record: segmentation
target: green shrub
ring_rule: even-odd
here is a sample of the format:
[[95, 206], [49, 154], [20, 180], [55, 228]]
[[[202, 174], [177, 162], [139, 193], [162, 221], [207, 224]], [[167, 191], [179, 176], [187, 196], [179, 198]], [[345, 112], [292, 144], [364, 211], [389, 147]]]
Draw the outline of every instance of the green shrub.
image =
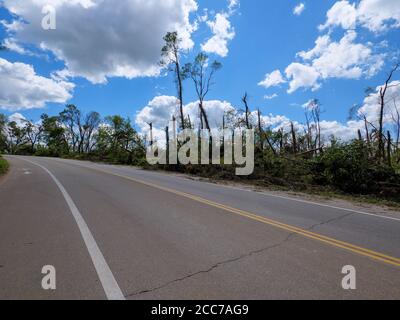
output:
[[334, 144], [313, 161], [313, 165], [314, 181], [319, 184], [323, 184], [330, 185], [344, 192], [354, 194], [373, 194], [385, 197], [399, 197], [400, 193], [400, 176], [396, 173], [394, 169], [371, 159], [368, 149], [363, 142], [355, 141], [346, 145]]
[[9, 168], [9, 164], [8, 163], [5, 159], [0, 156], [0, 174], [3, 174], [7, 172]]

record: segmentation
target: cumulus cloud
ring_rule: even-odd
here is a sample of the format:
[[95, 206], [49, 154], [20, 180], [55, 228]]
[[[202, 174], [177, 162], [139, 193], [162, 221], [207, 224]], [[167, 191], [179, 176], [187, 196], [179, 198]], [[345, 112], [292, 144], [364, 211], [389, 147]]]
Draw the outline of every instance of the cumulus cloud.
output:
[[[392, 124], [397, 115], [398, 111], [400, 114], [400, 81], [396, 80], [389, 83], [386, 95], [385, 106], [385, 110], [384, 119], [387, 124]], [[375, 124], [377, 127], [379, 118], [380, 108], [380, 95], [379, 93], [382, 86], [378, 86], [374, 92], [365, 98], [361, 107], [358, 111], [358, 115], [363, 118], [365, 116], [369, 122]]]
[[302, 63], [292, 63], [286, 70], [286, 76], [291, 79], [290, 84], [289, 93], [293, 93], [300, 88], [310, 88], [315, 90], [321, 87], [321, 80], [332, 78], [359, 79], [363, 76], [370, 77], [374, 75], [381, 70], [384, 64], [384, 55], [374, 53], [370, 44], [366, 44], [356, 43], [357, 33], [351, 30], [347, 32], [339, 42], [333, 41], [329, 35], [320, 36], [315, 43], [315, 47], [308, 51], [299, 52], [297, 56], [303, 60]]
[[327, 20], [325, 24], [318, 27], [321, 31], [326, 29], [332, 26], [340, 26], [345, 29], [354, 29], [356, 25], [357, 17], [357, 10], [355, 4], [351, 4], [346, 0], [344, 1], [339, 1], [335, 3], [332, 7], [327, 13]]
[[299, 16], [303, 13], [306, 8], [305, 4], [303, 3], [299, 3], [293, 10], [293, 14]]
[[357, 136], [357, 131], [363, 127], [363, 123], [360, 121], [350, 121], [345, 124], [340, 123], [336, 121], [324, 121], [326, 120], [320, 122], [321, 129], [321, 133], [324, 141], [329, 141], [332, 136], [343, 141], [347, 141], [355, 139]]
[[123, 77], [130, 78], [159, 75], [160, 69], [158, 63], [164, 35], [170, 31], [178, 31], [183, 40], [182, 45], [184, 49], [191, 49], [194, 44], [191, 38], [191, 34], [195, 27], [190, 21], [190, 14], [197, 10], [197, 4], [195, 0], [148, 1], [138, 0], [121, 0], [117, 1], [109, 0], [55, 0], [51, 2], [57, 13], [57, 29], [49, 31], [41, 29], [42, 11], [43, 6], [48, 4], [48, 0], [3, 0], [4, 7], [17, 17], [12, 23], [6, 24], [8, 31], [13, 33], [18, 42], [34, 44], [44, 50], [50, 51], [60, 60], [64, 61], [71, 76], [79, 76], [84, 77], [94, 83], [104, 83], [108, 77]]
[[[157, 96], [152, 100], [143, 108], [137, 113], [135, 122], [142, 130], [146, 130], [148, 123], [153, 123], [153, 127], [164, 128], [169, 124], [173, 116], [177, 118], [179, 117], [179, 102], [176, 97], [168, 96]], [[234, 109], [233, 107], [229, 102], [217, 100], [210, 100], [208, 101], [204, 101], [204, 107], [207, 113], [211, 128], [217, 128], [222, 126], [223, 113]], [[199, 104], [197, 100], [184, 106], [184, 112], [185, 116], [189, 116], [193, 124], [198, 125], [199, 120]]]
[[231, 14], [232, 13], [240, 6], [240, 0], [228, 0], [228, 10]]
[[[153, 132], [154, 138], [162, 144], [165, 142], [165, 129], [170, 123], [172, 117], [179, 118], [178, 102], [176, 98], [171, 96], [158, 96], [149, 102], [148, 105], [141, 109], [136, 116], [135, 122], [138, 127], [140, 132], [145, 135], [149, 136], [149, 123], [153, 123]], [[223, 121], [223, 115], [227, 112], [236, 110], [229, 102], [217, 100], [210, 100], [208, 101], [204, 101], [204, 106], [212, 129], [217, 129], [222, 127]], [[197, 100], [184, 106], [184, 113], [186, 117], [190, 117], [193, 125], [199, 128], [199, 104]]]
[[44, 107], [46, 103], [64, 103], [72, 97], [71, 93], [74, 88], [74, 84], [65, 81], [45, 77], [37, 75], [33, 67], [27, 64], [17, 62], [13, 63], [1, 58], [0, 59], [0, 108], [11, 111], [35, 108], [40, 108]]
[[25, 123], [27, 119], [20, 113], [14, 113], [8, 117], [8, 121], [11, 122], [15, 122], [17, 126], [21, 128], [25, 126]]
[[312, 88], [315, 92], [321, 85], [317, 83], [320, 76], [320, 74], [311, 66], [298, 63], [292, 63], [286, 68], [285, 72], [288, 78], [291, 79], [289, 86], [288, 93], [292, 93], [296, 91], [300, 88]]
[[240, 4], [240, 0], [228, 0], [228, 8], [227, 12], [221, 12], [216, 14], [213, 20], [208, 20], [207, 24], [211, 31], [213, 36], [201, 44], [201, 48], [204, 52], [208, 53], [212, 53], [218, 55], [222, 57], [226, 57], [229, 52], [228, 45], [230, 41], [234, 39], [236, 35], [235, 30], [230, 21], [231, 16], [235, 13]]
[[[325, 143], [329, 143], [332, 136], [343, 141], [349, 141], [357, 137], [357, 131], [363, 128], [363, 124], [362, 121], [350, 121], [345, 124], [341, 123], [337, 121], [328, 121], [324, 120], [320, 122], [322, 139]], [[299, 132], [304, 133], [306, 129], [305, 125], [296, 121], [294, 121], [285, 116], [281, 115], [277, 115], [269, 114], [261, 117], [261, 121], [263, 125], [270, 128], [273, 132], [277, 132], [278, 130], [282, 130], [288, 134], [291, 130], [291, 123], [293, 123], [295, 129]], [[257, 114], [254, 113], [252, 117], [257, 118]]]
[[368, 29], [373, 32], [381, 32], [390, 28], [396, 28], [400, 27], [400, 4], [398, 0], [361, 0], [358, 4], [350, 2], [346, 0], [337, 1], [327, 13], [327, 19], [326, 23], [320, 26], [320, 30], [324, 30], [331, 27], [339, 26], [345, 29], [354, 29], [358, 24]]
[[266, 74], [264, 80], [258, 83], [258, 85], [263, 87], [265, 88], [269, 88], [275, 86], [277, 86], [281, 84], [286, 83], [286, 81], [283, 77], [280, 71], [281, 70], [276, 70], [271, 73]]
[[[155, 140], [161, 145], [165, 144], [165, 129], [170, 123], [173, 116], [178, 117], [178, 107], [176, 98], [171, 96], [158, 96], [153, 99], [142, 110], [138, 112], [135, 120], [140, 132], [144, 135], [149, 136], [149, 123], [153, 123], [153, 135]], [[363, 121], [350, 121], [344, 124], [336, 121], [329, 121], [323, 120], [320, 125], [324, 142], [329, 142], [332, 136], [345, 141], [357, 138], [357, 131], [363, 128]], [[219, 129], [222, 127], [223, 115], [227, 113], [234, 114], [235, 118], [243, 116], [242, 112], [237, 110], [232, 104], [226, 101], [213, 100], [205, 102], [205, 106], [210, 122], [211, 129]], [[305, 125], [297, 121], [292, 120], [286, 116], [280, 115], [269, 114], [261, 116], [262, 125], [269, 128], [275, 132], [282, 130], [290, 133], [292, 121], [298, 132], [304, 132]], [[195, 126], [199, 128], [199, 113], [198, 102], [192, 102], [184, 106], [185, 115], [190, 117]], [[252, 112], [250, 118], [256, 125], [257, 112]]]
[[231, 24], [229, 20], [229, 15], [225, 13], [217, 13], [214, 21], [208, 21], [207, 23], [213, 34], [213, 36], [200, 46], [204, 52], [217, 54], [222, 57], [226, 57], [229, 52], [228, 45], [229, 41], [234, 39], [235, 35], [235, 31]]
[[370, 46], [355, 42], [358, 33], [349, 30], [339, 42], [330, 41], [330, 38], [323, 37], [322, 46], [317, 39], [317, 44], [315, 48], [309, 52], [304, 53], [303, 56], [308, 60], [313, 59], [312, 62], [313, 67], [321, 74], [324, 79], [329, 78], [350, 78], [357, 79], [363, 75], [372, 76], [383, 67], [383, 56], [379, 55], [374, 55]]
[[149, 123], [153, 123], [154, 127], [162, 128], [166, 127], [173, 116], [177, 116], [178, 112], [179, 102], [177, 98], [172, 96], [157, 96], [152, 100], [137, 114], [136, 119], [136, 123], [143, 131], [147, 127]]

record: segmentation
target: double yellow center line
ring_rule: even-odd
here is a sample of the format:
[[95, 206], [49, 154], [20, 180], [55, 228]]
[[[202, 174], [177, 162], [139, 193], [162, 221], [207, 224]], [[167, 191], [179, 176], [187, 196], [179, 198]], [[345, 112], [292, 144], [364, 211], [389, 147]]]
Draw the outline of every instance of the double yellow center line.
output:
[[213, 207], [224, 210], [224, 211], [254, 220], [281, 229], [285, 230], [291, 233], [300, 235], [304, 237], [328, 244], [332, 246], [344, 249], [360, 255], [398, 267], [400, 267], [400, 259], [348, 243], [303, 229], [260, 216], [252, 213], [215, 202], [190, 194], [172, 189], [134, 178], [111, 172], [97, 168], [75, 164], [74, 164], [91, 170], [100, 172], [111, 175], [156, 189], [183, 197]]

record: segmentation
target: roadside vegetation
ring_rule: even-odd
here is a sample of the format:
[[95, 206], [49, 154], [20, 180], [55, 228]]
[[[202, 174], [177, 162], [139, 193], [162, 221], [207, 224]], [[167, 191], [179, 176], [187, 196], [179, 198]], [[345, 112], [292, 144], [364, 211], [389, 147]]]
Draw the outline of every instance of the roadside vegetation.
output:
[[8, 171], [9, 167], [9, 165], [7, 161], [3, 158], [0, 155], [0, 175], [4, 174]]
[[[357, 117], [365, 122], [364, 128], [350, 141], [341, 141], [336, 137], [332, 136], [328, 139], [321, 134], [322, 110], [321, 103], [317, 100], [311, 100], [305, 110], [305, 121], [301, 128], [290, 122], [286, 128], [272, 128], [263, 122], [260, 110], [252, 107], [247, 94], [243, 94], [243, 106], [221, 116], [224, 125], [218, 129], [254, 129], [256, 133], [256, 167], [254, 173], [247, 177], [236, 177], [234, 168], [230, 166], [195, 166], [169, 165], [150, 167], [146, 161], [146, 147], [154, 143], [153, 124], [149, 123], [149, 134], [145, 136], [138, 133], [130, 120], [117, 115], [103, 118], [98, 112], [83, 113], [74, 105], [69, 105], [57, 116], [42, 115], [41, 121], [36, 123], [26, 120], [10, 122], [4, 115], [0, 115], [0, 153], [54, 157], [63, 157], [139, 166], [146, 168], [159, 169], [191, 174], [214, 179], [235, 180], [262, 186], [269, 186], [298, 191], [320, 192], [362, 197], [378, 201], [385, 200], [400, 203], [400, 108], [395, 107], [393, 114], [388, 115], [386, 105], [388, 101], [397, 98], [387, 96], [388, 89], [399, 66], [395, 66], [389, 74], [386, 83], [379, 91], [380, 109], [375, 122], [371, 122], [360, 114], [351, 113], [353, 118]], [[176, 33], [169, 33], [165, 38], [166, 45], [162, 50], [162, 65], [168, 68], [175, 78], [179, 108], [175, 119], [179, 129], [211, 129], [207, 112], [203, 104], [214, 83], [214, 75], [221, 70], [222, 66], [218, 61], [210, 62], [206, 54], [200, 53], [192, 63], [183, 64], [180, 60], [179, 38]], [[198, 95], [199, 111], [199, 121], [194, 121], [184, 114], [183, 91], [184, 84], [193, 85]], [[386, 123], [389, 115], [398, 121]], [[197, 128], [193, 123], [199, 123]]]

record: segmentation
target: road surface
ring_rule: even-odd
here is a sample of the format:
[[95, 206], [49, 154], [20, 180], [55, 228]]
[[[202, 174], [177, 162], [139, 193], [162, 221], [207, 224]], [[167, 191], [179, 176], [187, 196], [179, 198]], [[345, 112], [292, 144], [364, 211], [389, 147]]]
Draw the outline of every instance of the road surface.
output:
[[[143, 171], [128, 167], [103, 165], [69, 160], [27, 157], [6, 157], [11, 165], [11, 171], [0, 180], [0, 299], [254, 299], [400, 299], [400, 217], [369, 214], [365, 212], [348, 210], [262, 193], [253, 192], [196, 181], [174, 175]], [[56, 290], [42, 289], [42, 266], [54, 266], [56, 273]], [[343, 290], [342, 283], [344, 266], [353, 266], [356, 270], [356, 290]]]

